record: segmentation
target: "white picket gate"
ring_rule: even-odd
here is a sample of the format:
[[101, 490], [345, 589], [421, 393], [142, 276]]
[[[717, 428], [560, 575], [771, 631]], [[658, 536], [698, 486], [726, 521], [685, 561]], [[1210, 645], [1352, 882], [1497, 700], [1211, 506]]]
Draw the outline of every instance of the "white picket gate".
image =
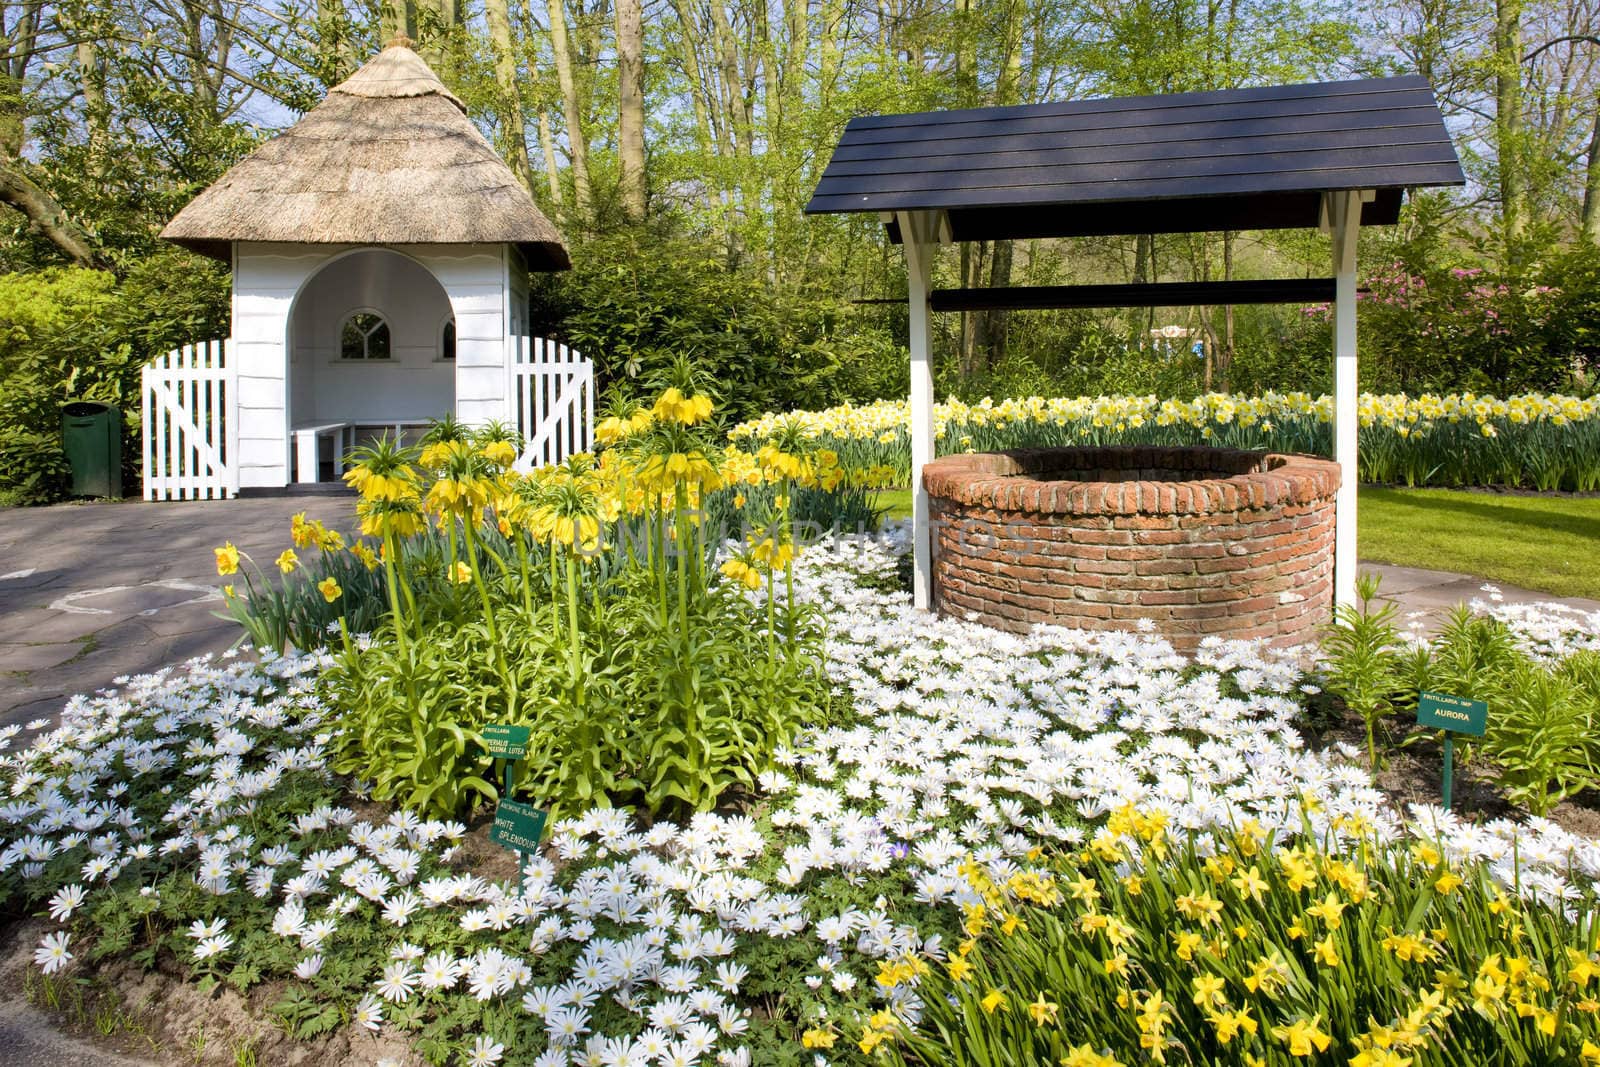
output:
[[566, 345], [542, 338], [512, 337], [509, 345], [507, 409], [507, 422], [521, 434], [526, 445], [517, 466], [522, 470], [541, 465], [559, 463], [573, 454], [591, 449], [594, 420], [594, 376], [592, 363]]
[[216, 340], [189, 345], [157, 357], [142, 369], [143, 497], [147, 500], [209, 499], [235, 496], [239, 487], [236, 457], [238, 445], [238, 404], [235, 370], [227, 364], [231, 341]]

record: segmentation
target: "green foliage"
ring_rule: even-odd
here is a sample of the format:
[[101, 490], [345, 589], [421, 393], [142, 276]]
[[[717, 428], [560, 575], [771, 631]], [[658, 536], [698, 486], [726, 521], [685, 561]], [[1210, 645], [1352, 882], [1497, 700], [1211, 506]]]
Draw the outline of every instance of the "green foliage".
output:
[[719, 410], [733, 420], [838, 399], [895, 395], [907, 381], [903, 353], [883, 331], [841, 302], [820, 293], [773, 287], [756, 266], [729, 265], [726, 252], [703, 240], [640, 230], [622, 231], [585, 242], [573, 249], [574, 270], [541, 278], [534, 299], [534, 332], [561, 337], [595, 361], [600, 381], [636, 398], [680, 357], [688, 357], [698, 373], [715, 387]]
[[1375, 733], [1380, 720], [1389, 710], [1397, 685], [1401, 660], [1399, 634], [1393, 622], [1399, 610], [1392, 602], [1373, 608], [1380, 580], [1372, 574], [1361, 574], [1356, 581], [1357, 604], [1336, 606], [1333, 621], [1325, 630], [1322, 646], [1329, 681], [1343, 697], [1348, 707], [1360, 716], [1365, 726], [1370, 770], [1376, 771], [1379, 763]]
[[1509, 799], [1542, 817], [1558, 802], [1600, 782], [1600, 704], [1564, 673], [1522, 661], [1505, 677], [1502, 695], [1493, 706], [1484, 747], [1503, 768], [1502, 783]]
[[[558, 814], [598, 804], [639, 803], [653, 810], [708, 810], [735, 787], [752, 790], [775, 749], [829, 704], [818, 626], [791, 592], [792, 492], [807, 462], [791, 455], [780, 478], [766, 479], [747, 456], [768, 522], [750, 535], [753, 547], [718, 573], [710, 568], [720, 530], [697, 502], [724, 490], [705, 421], [713, 408], [687, 361], [678, 361], [653, 412], [621, 400], [602, 427], [618, 461], [597, 466], [588, 455], [523, 476], [509, 470], [516, 449], [495, 427], [469, 433], [450, 421], [433, 427], [419, 455], [383, 441], [364, 454], [349, 478], [363, 493], [364, 526], [382, 538], [388, 611], [370, 640], [352, 640], [348, 618], [325, 684], [344, 716], [334, 745], [336, 768], [373, 782], [374, 797], [449, 816], [500, 797], [500, 773], [482, 744], [481, 728], [495, 722], [529, 726], [532, 735], [513, 790]], [[424, 535], [425, 508], [442, 532]]]
[[82, 268], [58, 268], [0, 275], [0, 458], [0, 500], [39, 505], [59, 498], [67, 486], [65, 457], [61, 450], [61, 405], [71, 399], [96, 399], [120, 408], [123, 418], [123, 484], [137, 485], [140, 450], [140, 370], [150, 357], [190, 340], [219, 336], [226, 330], [227, 273], [215, 265], [172, 248], [136, 264], [124, 277]]
[[[1405, 651], [1394, 629], [1392, 604], [1374, 611], [1370, 605], [1377, 586], [1363, 577], [1357, 608], [1339, 608], [1323, 642], [1326, 684], [1366, 723], [1369, 760], [1375, 769], [1379, 760], [1374, 728], [1392, 711], [1414, 712], [1420, 692], [1426, 690], [1488, 702], [1488, 729], [1481, 741], [1465, 745], [1464, 756], [1469, 762], [1480, 759], [1492, 767], [1508, 800], [1541, 817], [1567, 797], [1600, 785], [1600, 656], [1589, 651], [1552, 664], [1539, 662], [1517, 648], [1509, 629], [1500, 621], [1459, 604], [1434, 640]], [[1409, 744], [1429, 734], [1416, 731], [1401, 744]]]

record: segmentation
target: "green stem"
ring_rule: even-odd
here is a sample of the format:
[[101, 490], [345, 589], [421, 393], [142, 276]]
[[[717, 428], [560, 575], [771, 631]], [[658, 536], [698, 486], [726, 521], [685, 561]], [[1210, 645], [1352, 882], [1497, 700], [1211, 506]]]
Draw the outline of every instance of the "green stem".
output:
[[574, 697], [574, 709], [580, 713], [584, 705], [584, 689], [582, 671], [578, 605], [577, 559], [569, 553], [566, 568], [569, 620], [569, 634], [570, 668]]

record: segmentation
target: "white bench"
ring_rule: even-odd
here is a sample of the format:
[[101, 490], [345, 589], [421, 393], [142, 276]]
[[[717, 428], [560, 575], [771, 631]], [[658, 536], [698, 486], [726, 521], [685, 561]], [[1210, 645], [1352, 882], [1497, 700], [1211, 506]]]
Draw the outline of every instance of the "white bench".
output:
[[405, 418], [396, 420], [356, 420], [323, 422], [296, 426], [291, 430], [296, 460], [296, 483], [317, 483], [320, 479], [320, 440], [326, 436], [334, 436], [334, 468], [336, 477], [343, 477], [345, 453], [356, 446], [357, 428], [385, 427], [395, 439], [400, 439], [404, 430], [424, 428], [432, 424], [432, 418]]

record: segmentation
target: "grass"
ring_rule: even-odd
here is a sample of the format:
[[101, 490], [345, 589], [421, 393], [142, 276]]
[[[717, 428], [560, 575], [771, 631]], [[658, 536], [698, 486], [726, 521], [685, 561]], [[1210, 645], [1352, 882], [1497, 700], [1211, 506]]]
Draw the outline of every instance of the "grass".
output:
[[1600, 599], [1600, 498], [1521, 496], [1447, 490], [1403, 490], [1363, 488], [1360, 494], [1359, 556], [1364, 560], [1459, 572], [1546, 593]]
[[[1550, 594], [1600, 599], [1600, 498], [1523, 496], [1436, 489], [1407, 490], [1366, 488], [1360, 490], [1359, 556], [1364, 560], [1457, 572]], [[891, 519], [910, 517], [910, 490], [888, 490], [879, 494], [879, 504]]]

